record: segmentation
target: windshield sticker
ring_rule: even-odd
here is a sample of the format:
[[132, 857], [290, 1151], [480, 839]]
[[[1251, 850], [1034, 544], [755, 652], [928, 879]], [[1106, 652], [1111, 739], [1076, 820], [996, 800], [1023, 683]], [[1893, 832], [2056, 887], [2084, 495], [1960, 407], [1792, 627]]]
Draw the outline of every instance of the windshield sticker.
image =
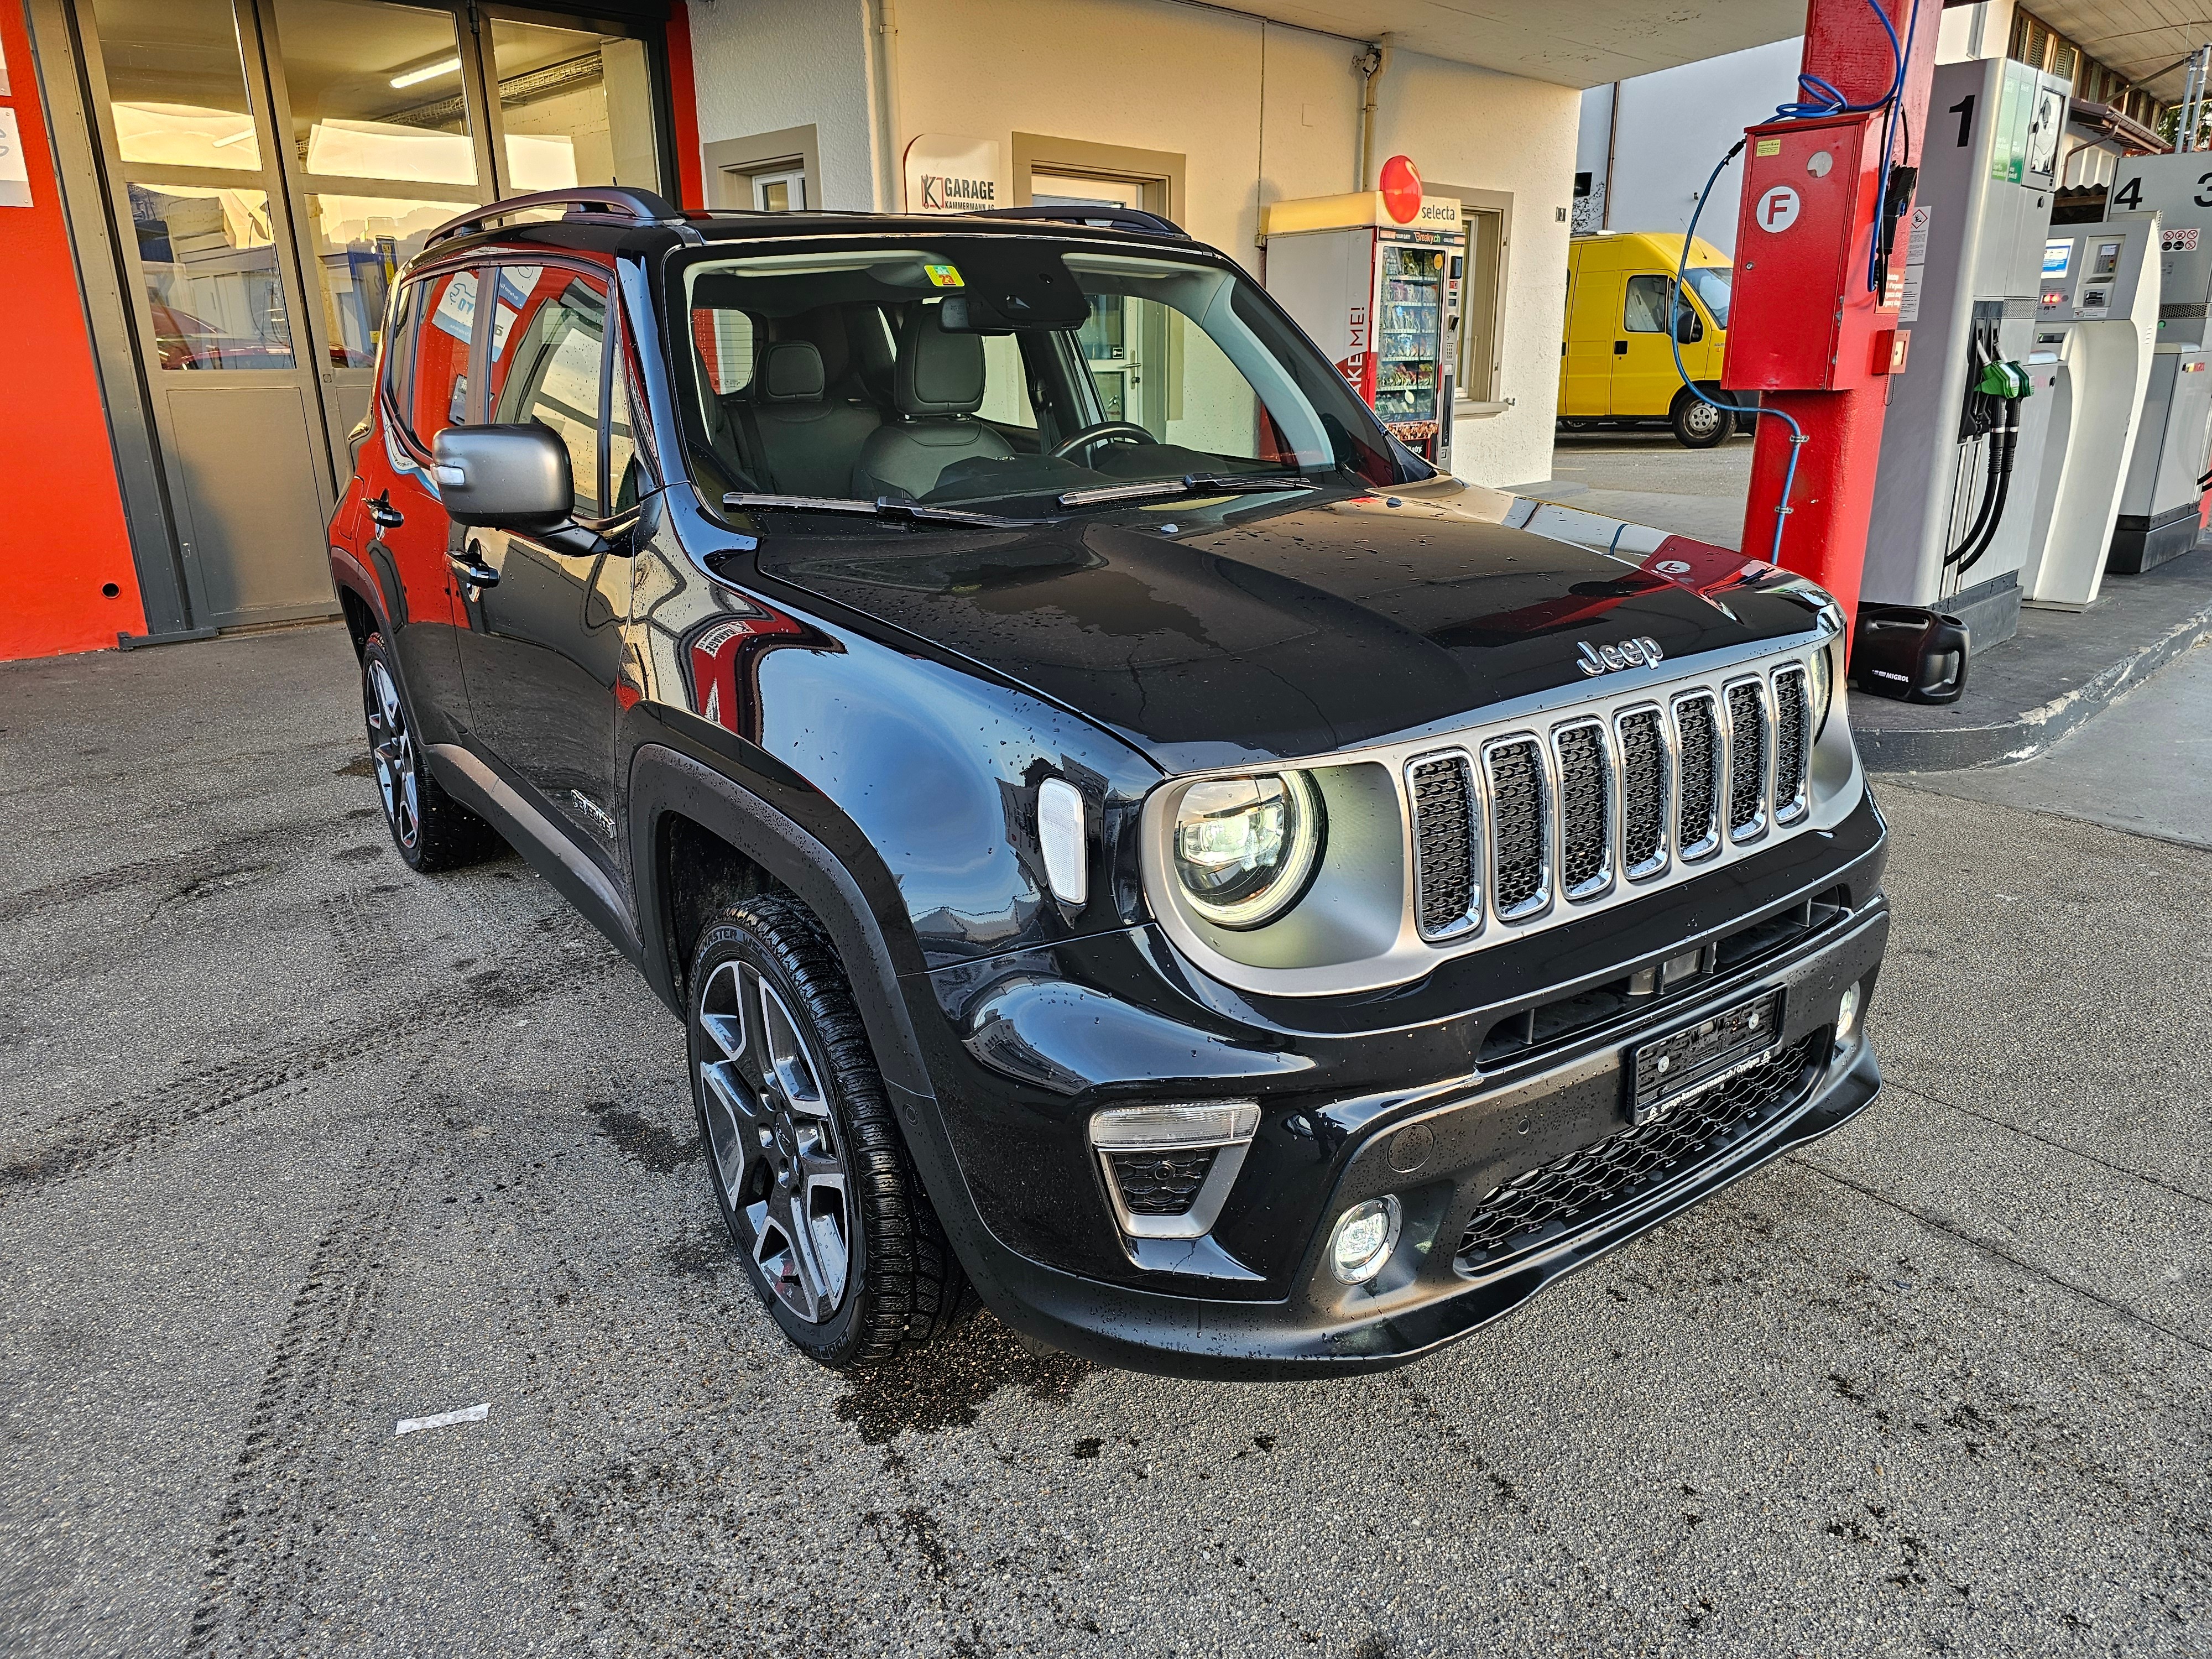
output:
[[953, 264], [941, 263], [925, 263], [923, 269], [932, 284], [939, 289], [958, 288], [965, 286], [961, 275]]

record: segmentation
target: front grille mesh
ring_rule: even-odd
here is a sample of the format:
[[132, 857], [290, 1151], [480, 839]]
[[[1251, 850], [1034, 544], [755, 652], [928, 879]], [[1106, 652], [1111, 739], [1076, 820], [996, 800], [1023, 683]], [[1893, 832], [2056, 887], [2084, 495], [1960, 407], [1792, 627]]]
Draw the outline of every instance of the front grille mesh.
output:
[[1555, 741], [1559, 770], [1559, 805], [1561, 878], [1569, 897], [1582, 896], [1605, 884], [1610, 864], [1612, 770], [1601, 727], [1590, 724], [1572, 726], [1559, 732]]
[[1466, 928], [1480, 913], [1476, 860], [1474, 797], [1470, 766], [1464, 756], [1454, 755], [1417, 763], [1409, 774], [1413, 805], [1416, 852], [1420, 880], [1419, 905], [1420, 930], [1425, 938], [1438, 939]]
[[1676, 708], [1680, 747], [1681, 795], [1679, 845], [1686, 857], [1715, 839], [1721, 750], [1714, 702], [1708, 694], [1684, 700]]
[[1540, 907], [1546, 894], [1548, 859], [1545, 787], [1540, 750], [1535, 738], [1530, 738], [1494, 744], [1487, 755], [1492, 823], [1494, 903], [1499, 915], [1509, 918]]
[[1605, 899], [1622, 878], [1640, 885], [1758, 841], [1777, 825], [1802, 828], [1810, 818], [1814, 735], [1809, 673], [1802, 659], [1788, 659], [1755, 678], [1673, 690], [1601, 718], [1589, 713], [1486, 742], [1475, 755], [1460, 749], [1420, 756], [1407, 763], [1404, 781], [1413, 817], [1416, 917], [1421, 938], [1439, 944], [1475, 933], [1488, 921], [1520, 925]]
[[1804, 671], [1792, 668], [1778, 673], [1774, 679], [1776, 756], [1774, 795], [1778, 817], [1792, 818], [1803, 810], [1811, 738], [1810, 707]]
[[1178, 1216], [1189, 1212], [1219, 1151], [1218, 1147], [1155, 1152], [1109, 1154], [1109, 1161], [1125, 1206], [1133, 1215]]
[[1764, 701], [1756, 684], [1744, 682], [1731, 688], [1729, 693], [1730, 768], [1729, 822], [1731, 833], [1740, 835], [1757, 828], [1764, 808], [1767, 732]]
[[1480, 1274], [1529, 1249], [1600, 1224], [1607, 1216], [1693, 1175], [1799, 1103], [1808, 1091], [1808, 1073], [1828, 1038], [1822, 1029], [1721, 1083], [1676, 1102], [1666, 1115], [1540, 1167], [1495, 1188], [1478, 1206], [1460, 1241], [1455, 1264], [1462, 1273]]
[[1622, 823], [1622, 860], [1632, 878], [1656, 864], [1664, 852], [1667, 805], [1667, 754], [1661, 715], [1655, 708], [1631, 713], [1620, 720]]

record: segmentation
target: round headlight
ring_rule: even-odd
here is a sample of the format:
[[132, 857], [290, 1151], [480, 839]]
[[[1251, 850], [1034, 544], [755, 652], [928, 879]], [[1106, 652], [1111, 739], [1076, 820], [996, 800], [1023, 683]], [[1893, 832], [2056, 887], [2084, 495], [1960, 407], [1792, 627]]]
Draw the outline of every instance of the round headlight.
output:
[[1173, 838], [1173, 864], [1189, 906], [1199, 916], [1219, 927], [1236, 929], [1256, 927], [1280, 915], [1300, 897], [1315, 867], [1324, 832], [1321, 796], [1305, 775], [1295, 772], [1204, 781], [1186, 790], [1178, 808]]

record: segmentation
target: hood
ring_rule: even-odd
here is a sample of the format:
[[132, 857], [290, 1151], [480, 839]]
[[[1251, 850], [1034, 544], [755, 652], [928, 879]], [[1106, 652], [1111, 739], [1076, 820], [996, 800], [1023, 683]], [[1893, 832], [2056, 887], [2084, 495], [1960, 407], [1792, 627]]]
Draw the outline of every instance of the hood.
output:
[[1808, 632], [1826, 599], [1808, 583], [1734, 551], [1547, 503], [1462, 485], [1449, 495], [1382, 496], [1339, 491], [1181, 500], [1021, 530], [927, 529], [856, 537], [765, 528], [757, 555], [762, 572], [963, 654], [1113, 730], [1170, 772], [1316, 754], [1459, 725], [1484, 707], [1585, 681], [1579, 649], [1648, 638], [1671, 660]]

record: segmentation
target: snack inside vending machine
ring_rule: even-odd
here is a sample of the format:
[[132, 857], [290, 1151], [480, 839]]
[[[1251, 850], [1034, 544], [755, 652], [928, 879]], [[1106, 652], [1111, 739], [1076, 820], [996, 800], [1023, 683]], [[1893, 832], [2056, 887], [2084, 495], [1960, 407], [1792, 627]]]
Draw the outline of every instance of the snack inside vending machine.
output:
[[1401, 442], [1439, 467], [1447, 465], [1466, 246], [1460, 201], [1454, 198], [1425, 196], [1413, 163], [1401, 155], [1384, 164], [1378, 190], [1272, 204], [1262, 211], [1263, 279], [1268, 290], [1315, 340]]

